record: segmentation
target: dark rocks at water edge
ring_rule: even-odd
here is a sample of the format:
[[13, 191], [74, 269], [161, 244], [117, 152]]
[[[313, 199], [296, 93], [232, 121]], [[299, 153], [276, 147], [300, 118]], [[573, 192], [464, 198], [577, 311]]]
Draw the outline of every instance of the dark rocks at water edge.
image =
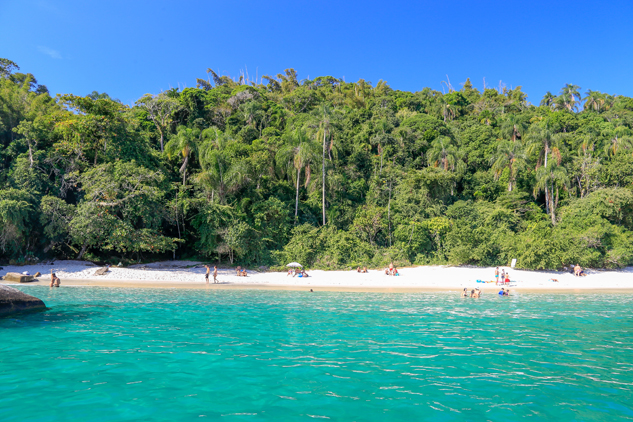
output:
[[14, 313], [32, 311], [45, 310], [46, 306], [43, 301], [33, 296], [24, 293], [14, 288], [0, 284], [0, 317], [6, 316]]

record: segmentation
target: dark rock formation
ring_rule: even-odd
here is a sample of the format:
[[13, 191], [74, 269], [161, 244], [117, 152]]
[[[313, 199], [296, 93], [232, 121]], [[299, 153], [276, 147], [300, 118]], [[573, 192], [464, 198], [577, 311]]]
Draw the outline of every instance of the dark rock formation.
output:
[[30, 311], [45, 310], [46, 306], [42, 300], [24, 293], [14, 288], [0, 284], [0, 317], [6, 316], [14, 313]]
[[4, 280], [9, 281], [21, 283], [23, 283], [35, 281], [35, 277], [34, 277], [30, 275], [24, 275], [19, 273], [15, 273], [9, 272], [4, 276]]

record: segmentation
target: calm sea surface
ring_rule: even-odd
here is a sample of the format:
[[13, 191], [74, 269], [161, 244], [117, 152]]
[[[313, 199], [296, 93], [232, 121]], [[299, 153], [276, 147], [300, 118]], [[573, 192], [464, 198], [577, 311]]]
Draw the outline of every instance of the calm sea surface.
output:
[[182, 290], [174, 289], [58, 288], [20, 286], [21, 290], [42, 298], [51, 309], [47, 312], [0, 320], [0, 421], [191, 421], [200, 419], [230, 421], [287, 421], [321, 419], [344, 421], [510, 421], [521, 420], [608, 421], [633, 419], [633, 295], [567, 295], [527, 294], [504, 298], [489, 294], [476, 301], [447, 294], [400, 294]]

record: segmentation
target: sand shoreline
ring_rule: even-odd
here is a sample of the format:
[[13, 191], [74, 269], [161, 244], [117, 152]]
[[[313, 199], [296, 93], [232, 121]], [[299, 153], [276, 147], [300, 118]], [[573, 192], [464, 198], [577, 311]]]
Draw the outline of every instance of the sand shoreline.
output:
[[[155, 289], [178, 289], [211, 291], [216, 290], [222, 291], [239, 290], [290, 291], [302, 291], [309, 292], [311, 288], [314, 292], [381, 293], [448, 293], [459, 294], [463, 288], [458, 286], [444, 286], [392, 287], [386, 286], [380, 287], [347, 286], [315, 285], [266, 284], [246, 283], [203, 283], [128, 280], [115, 280], [67, 279], [62, 283], [62, 287], [101, 287]], [[546, 288], [524, 287], [513, 285], [508, 288], [514, 293], [563, 294], [633, 294], [633, 287], [627, 288], [592, 288], [588, 287], [576, 288]], [[0, 284], [16, 286], [49, 286], [49, 279], [42, 277], [33, 282], [27, 283], [17, 283], [0, 280]], [[485, 294], [495, 294], [502, 287], [490, 284], [484, 287], [480, 287]]]
[[[360, 274], [353, 270], [343, 271], [309, 271], [310, 278], [291, 277], [282, 272], [265, 272], [249, 271], [249, 277], [237, 277], [233, 268], [221, 268], [218, 272], [219, 284], [206, 283], [204, 277], [205, 269], [201, 262], [179, 261], [170, 261], [136, 265], [126, 268], [112, 267], [106, 275], [99, 276], [93, 275], [99, 267], [89, 262], [77, 261], [57, 261], [24, 266], [6, 266], [0, 273], [29, 271], [32, 275], [39, 271], [44, 275], [30, 285], [48, 285], [51, 269], [62, 279], [62, 286], [86, 286], [144, 288], [174, 288], [216, 290], [244, 289], [309, 291], [376, 292], [412, 293], [417, 292], [457, 292], [465, 288], [472, 289], [479, 287], [487, 293], [500, 289], [493, 281], [495, 268], [434, 266], [399, 268], [400, 276], [396, 277], [387, 276], [381, 271], [373, 270], [366, 274]], [[509, 287], [512, 291], [524, 293], [532, 292], [587, 293], [633, 293], [633, 266], [617, 271], [602, 271], [590, 270], [588, 277], [575, 277], [569, 273], [550, 271], [532, 271], [518, 270], [501, 267], [510, 273], [512, 282]], [[5, 284], [14, 284], [1, 280]]]

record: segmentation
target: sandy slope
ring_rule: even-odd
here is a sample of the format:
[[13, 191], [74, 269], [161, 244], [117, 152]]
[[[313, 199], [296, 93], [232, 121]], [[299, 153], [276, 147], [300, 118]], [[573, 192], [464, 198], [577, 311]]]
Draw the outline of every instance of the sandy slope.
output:
[[[360, 274], [355, 271], [310, 271], [310, 278], [299, 278], [276, 272], [262, 273], [250, 270], [248, 277], [237, 277], [233, 269], [220, 269], [218, 279], [225, 285], [260, 285], [279, 286], [349, 288], [369, 289], [412, 288], [449, 289], [483, 287], [488, 289], [495, 288], [493, 283], [477, 283], [477, 280], [489, 281], [494, 279], [494, 268], [427, 266], [398, 269], [401, 275], [397, 277], [386, 276], [380, 271], [371, 271], [367, 274]], [[100, 285], [108, 285], [108, 282], [123, 281], [145, 285], [205, 285], [204, 268], [199, 262], [181, 261], [172, 261], [137, 265], [126, 268], [111, 267], [111, 271], [106, 276], [93, 276], [95, 270], [100, 268], [91, 263], [79, 261], [56, 261], [52, 263], [45, 263], [23, 266], [5, 266], [0, 273], [29, 271], [32, 275], [38, 271], [42, 273], [46, 279], [52, 268], [62, 280], [87, 280], [98, 281]], [[633, 266], [620, 271], [589, 271], [586, 277], [575, 277], [570, 273], [529, 271], [506, 269], [510, 271], [512, 288], [535, 290], [580, 289], [633, 289]], [[550, 281], [557, 278], [558, 282]]]

